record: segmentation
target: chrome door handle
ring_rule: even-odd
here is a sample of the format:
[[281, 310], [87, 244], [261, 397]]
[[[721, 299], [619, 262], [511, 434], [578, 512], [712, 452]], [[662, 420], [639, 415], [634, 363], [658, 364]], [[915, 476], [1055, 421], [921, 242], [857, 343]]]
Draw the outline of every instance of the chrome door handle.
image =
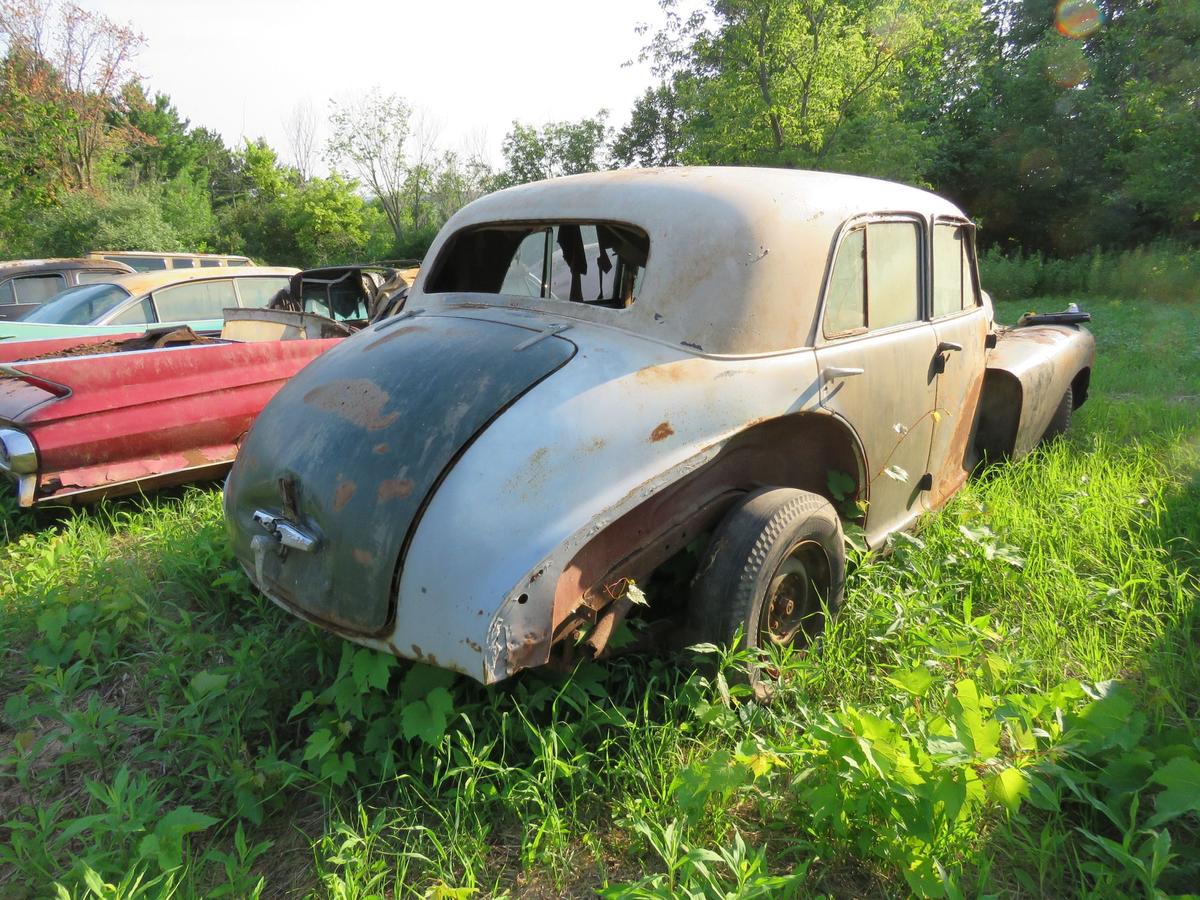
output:
[[942, 354], [954, 351], [961, 352], [963, 348], [962, 344], [956, 342], [946, 341], [942, 341], [937, 346], [936, 353]]
[[860, 375], [864, 373], [864, 369], [859, 367], [828, 367], [821, 370], [821, 376], [823, 381], [828, 381], [840, 378], [845, 378]]

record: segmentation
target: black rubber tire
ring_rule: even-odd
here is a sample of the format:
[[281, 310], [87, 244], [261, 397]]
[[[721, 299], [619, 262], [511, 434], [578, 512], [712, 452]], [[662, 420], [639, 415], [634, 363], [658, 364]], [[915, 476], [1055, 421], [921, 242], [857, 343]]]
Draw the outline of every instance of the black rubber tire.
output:
[[1048, 443], [1064, 434], [1069, 428], [1074, 407], [1073, 400], [1073, 387], [1069, 385], [1041, 439], [1041, 443]]
[[[825, 582], [818, 590], [816, 608], [787, 642], [799, 647], [806, 647], [824, 631], [825, 617], [820, 606], [832, 617], [840, 608], [844, 595], [845, 549], [840, 521], [831, 503], [819, 495], [791, 488], [766, 488], [749, 495], [728, 513], [713, 535], [692, 584], [691, 606], [692, 632], [701, 640], [730, 646], [740, 627], [743, 647], [760, 648], [774, 638], [762, 632], [764, 609], [774, 581], [794, 577], [779, 574], [785, 562], [792, 566], [793, 553], [801, 551], [800, 565], [811, 556], [817, 564], [803, 570], [818, 569], [810, 583]], [[813, 610], [813, 596], [806, 586], [803, 602], [806, 610]], [[757, 692], [763, 673], [750, 672], [750, 680]], [[819, 559], [822, 554], [827, 562], [827, 572], [820, 571]], [[782, 596], [782, 588], [776, 587], [776, 596]]]

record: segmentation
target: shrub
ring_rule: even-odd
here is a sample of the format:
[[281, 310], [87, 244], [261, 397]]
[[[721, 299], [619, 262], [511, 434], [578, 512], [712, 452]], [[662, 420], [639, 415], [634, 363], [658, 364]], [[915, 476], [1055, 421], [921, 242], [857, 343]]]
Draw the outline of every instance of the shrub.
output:
[[1187, 245], [1168, 242], [1158, 243], [1117, 253], [1098, 250], [1068, 259], [1047, 258], [1039, 252], [1028, 255], [1018, 253], [1007, 255], [995, 247], [982, 254], [980, 264], [982, 283], [994, 299], [1014, 301], [1040, 296], [1086, 294], [1163, 302], [1200, 300], [1200, 252]]

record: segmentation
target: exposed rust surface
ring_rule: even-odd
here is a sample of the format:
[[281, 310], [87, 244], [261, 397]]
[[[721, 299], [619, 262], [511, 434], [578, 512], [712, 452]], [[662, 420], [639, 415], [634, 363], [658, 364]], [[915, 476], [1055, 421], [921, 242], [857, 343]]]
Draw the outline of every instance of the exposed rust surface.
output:
[[744, 492], [766, 485], [792, 486], [828, 495], [827, 478], [829, 470], [845, 471], [861, 485], [861, 465], [849, 435], [833, 418], [823, 415], [796, 415], [767, 421], [734, 437], [708, 465], [657, 492], [599, 532], [572, 559], [556, 582], [551, 633], [539, 648], [528, 647], [528, 656], [509, 660], [514, 666], [541, 665], [549, 659], [551, 646], [567, 639], [581, 624], [599, 622], [620, 595], [605, 588], [624, 579], [644, 580], [651, 572], [701, 534], [711, 529]]
[[399, 499], [407, 497], [413, 492], [414, 482], [410, 479], [391, 478], [381, 481], [377, 490], [377, 502], [382, 503], [395, 499]]
[[380, 430], [394, 423], [400, 414], [395, 412], [384, 415], [383, 410], [389, 399], [389, 395], [374, 383], [366, 379], [334, 381], [312, 389], [303, 398], [304, 403], [334, 415], [367, 430]]
[[357, 491], [357, 484], [353, 480], [339, 479], [334, 495], [333, 504], [334, 511], [341, 511], [351, 499]]
[[383, 455], [389, 452], [389, 446], [385, 441], [377, 444], [372, 448], [372, 452], [377, 455]]
[[196, 334], [189, 328], [185, 327], [166, 334], [145, 335], [121, 340], [113, 339], [89, 343], [80, 343], [46, 353], [27, 357], [24, 361], [32, 361], [67, 358], [177, 346], [215, 343], [218, 339]]
[[935, 472], [932, 486], [929, 495], [930, 508], [939, 508], [965, 483], [976, 460], [973, 446], [978, 409], [984, 381], [984, 372], [981, 368], [973, 377], [962, 409], [952, 414], [947, 413], [948, 419], [938, 423], [938, 427], [948, 427], [952, 429], [946, 463], [939, 472]]
[[650, 435], [650, 442], [658, 442], [664, 440], [674, 434], [674, 430], [668, 421], [663, 421], [653, 429]]
[[374, 565], [375, 560], [375, 556], [368, 551], [356, 547], [353, 551], [353, 558], [360, 564], [366, 566]]

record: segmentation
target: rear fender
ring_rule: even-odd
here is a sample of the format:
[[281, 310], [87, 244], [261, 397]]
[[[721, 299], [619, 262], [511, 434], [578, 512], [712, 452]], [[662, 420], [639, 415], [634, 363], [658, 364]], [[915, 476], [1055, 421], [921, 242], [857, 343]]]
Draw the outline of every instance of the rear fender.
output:
[[1074, 404], [1077, 408], [1085, 399], [1094, 357], [1095, 342], [1090, 332], [1081, 327], [1064, 325], [1043, 325], [1010, 329], [999, 334], [996, 347], [989, 351], [975, 442], [981, 454], [993, 459], [1004, 457], [1018, 458], [1030, 452], [1040, 441], [1069, 387], [1078, 388]]
[[[497, 619], [507, 630], [538, 637], [510, 648], [506, 661], [508, 672], [544, 664], [563, 650], [569, 658], [576, 647], [572, 636], [580, 627], [598, 625], [622, 593], [629, 580], [644, 581], [654, 570], [711, 528], [747, 492], [765, 486], [794, 487], [820, 494], [835, 502], [865, 497], [865, 458], [856, 434], [838, 418], [821, 411], [789, 415], [753, 425], [722, 443], [715, 454], [705, 453], [676, 470], [675, 477], [591, 537], [563, 567], [555, 585], [550, 627], [544, 622], [545, 611], [510, 603]], [[828, 476], [834, 471], [849, 475], [854, 487], [833, 497]], [[592, 645], [592, 651], [603, 652], [604, 647]]]

